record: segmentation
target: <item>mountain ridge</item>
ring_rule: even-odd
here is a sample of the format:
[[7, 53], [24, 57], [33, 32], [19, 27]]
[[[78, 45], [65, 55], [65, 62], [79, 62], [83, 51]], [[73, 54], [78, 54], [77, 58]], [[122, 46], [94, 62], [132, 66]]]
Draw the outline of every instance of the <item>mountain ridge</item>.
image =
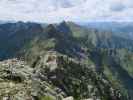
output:
[[[111, 32], [106, 32], [99, 30], [91, 28], [87, 28], [76, 24], [71, 22], [65, 22], [65, 21], [59, 24], [48, 24], [50, 25], [31, 23], [20, 23], [6, 24], [0, 25], [0, 35], [5, 38], [2, 40], [0, 48], [0, 53], [2, 60], [17, 57], [24, 60], [30, 68], [41, 71], [42, 70], [44, 71], [55, 70], [51, 73], [46, 73], [46, 74], [42, 76], [40, 77], [50, 77], [55, 78], [56, 74], [60, 76], [65, 76], [63, 75], [69, 76], [69, 74], [77, 78], [82, 77], [82, 73], [85, 74], [84, 78], [88, 78], [84, 72], [88, 71], [90, 70], [83, 67], [86, 66], [93, 68], [89, 71], [93, 70], [96, 75], [94, 75], [95, 79], [98, 75], [102, 78], [99, 83], [96, 79], [96, 87], [98, 87], [99, 95], [101, 100], [112, 100], [118, 100], [110, 95], [111, 94], [106, 94], [105, 90], [106, 86], [104, 87], [103, 82], [101, 82], [102, 79], [107, 79], [116, 90], [118, 89], [123, 97], [119, 100], [132, 100], [133, 86], [129, 83], [133, 83], [133, 71], [132, 67], [133, 55], [133, 44], [132, 40], [128, 40], [124, 38], [113, 35]], [[73, 83], [68, 82], [68, 86], [66, 83], [59, 83], [63, 81], [60, 77], [53, 81], [57, 81], [56, 87], [62, 87], [63, 85], [64, 92], [70, 94], [66, 96], [71, 96], [70, 93], [73, 93], [74, 98], [79, 95], [75, 95], [73, 91], [78, 94], [77, 89], [79, 89], [86, 92], [87, 87], [82, 90], [82, 88], [78, 88], [74, 91]], [[48, 70], [47, 69], [47, 63], [45, 60], [47, 57], [48, 54], [49, 56], [47, 60], [48, 62]], [[103, 93], [101, 90], [103, 87], [104, 88]], [[80, 92], [81, 97], [84, 95]], [[78, 66], [79, 70], [74, 66]], [[69, 87], [69, 83], [73, 87]], [[59, 69], [63, 67], [64, 70]], [[62, 74], [57, 73], [61, 71]], [[66, 74], [65, 71], [69, 71]], [[73, 89], [70, 92], [69, 89]], [[49, 74], [52, 75], [54, 76], [49, 76]], [[75, 62], [77, 60], [78, 64]], [[53, 67], [50, 65], [52, 63]], [[102, 85], [100, 88], [100, 83]], [[53, 82], [52, 84], [56, 85]], [[60, 59], [60, 55], [62, 55], [61, 57]], [[64, 56], [66, 56], [65, 58], [64, 60]], [[65, 88], [69, 88], [67, 90]], [[6, 53], [1, 52], [2, 51]], [[106, 92], [109, 93], [109, 91]], [[76, 82], [78, 81], [73, 81]]]

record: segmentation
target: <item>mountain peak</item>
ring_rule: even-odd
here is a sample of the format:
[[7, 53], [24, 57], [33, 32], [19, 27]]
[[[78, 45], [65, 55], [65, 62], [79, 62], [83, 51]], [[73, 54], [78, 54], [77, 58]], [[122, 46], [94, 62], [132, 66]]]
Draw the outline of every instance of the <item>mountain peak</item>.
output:
[[63, 25], [67, 25], [67, 22], [65, 21], [63, 21], [59, 24]]
[[68, 24], [66, 24], [68, 23], [64, 21], [60, 23], [57, 27], [58, 31], [59, 29], [61, 33], [64, 33], [68, 35], [72, 35], [70, 34], [72, 33], [70, 28]]

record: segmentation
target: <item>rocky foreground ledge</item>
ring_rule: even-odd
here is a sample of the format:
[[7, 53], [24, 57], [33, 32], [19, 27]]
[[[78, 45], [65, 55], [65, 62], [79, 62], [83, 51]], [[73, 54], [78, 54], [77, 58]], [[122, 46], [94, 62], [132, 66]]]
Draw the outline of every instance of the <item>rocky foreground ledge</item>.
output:
[[99, 75], [88, 66], [85, 66], [76, 61], [75, 60], [63, 55], [61, 55], [55, 52], [49, 52], [43, 56], [39, 57], [37, 61], [31, 66], [27, 65], [24, 61], [21, 61], [17, 59], [11, 59], [0, 62], [0, 100], [125, 100], [124, 98], [118, 89], [113, 88], [113, 87], [110, 82], [101, 75]]

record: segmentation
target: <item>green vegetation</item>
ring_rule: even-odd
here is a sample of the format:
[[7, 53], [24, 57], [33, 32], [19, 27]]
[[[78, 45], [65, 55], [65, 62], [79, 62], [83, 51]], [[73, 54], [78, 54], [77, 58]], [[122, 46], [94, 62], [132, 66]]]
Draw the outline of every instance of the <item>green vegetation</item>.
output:
[[[133, 41], [120, 37], [114, 35], [110, 32], [101, 31], [89, 28], [82, 27], [71, 22], [62, 22], [64, 23], [45, 26], [45, 25], [28, 24], [20, 23], [18, 25], [18, 30], [12, 35], [7, 35], [11, 38], [7, 38], [4, 36], [4, 40], [0, 39], [0, 43], [5, 43], [5, 45], [1, 44], [0, 50], [0, 57], [5, 58], [16, 57], [23, 58], [30, 66], [30, 67], [34, 69], [34, 75], [38, 72], [37, 77], [39, 77], [41, 81], [45, 81], [51, 86], [60, 88], [67, 96], [73, 96], [76, 100], [80, 100], [85, 98], [89, 98], [95, 96], [95, 95], [102, 100], [129, 100], [131, 99], [127, 99], [129, 93], [132, 94], [133, 92], [133, 51]], [[55, 52], [54, 56], [45, 62], [45, 56], [50, 54], [48, 52]], [[40, 98], [40, 100], [53, 100], [52, 96], [45, 96]], [[9, 26], [9, 30], [7, 29], [9, 33], [16, 30]], [[111, 91], [112, 87], [114, 89], [113, 94]], [[117, 97], [121, 93], [122, 97]], [[53, 93], [56, 91], [51, 89]], [[112, 95], [116, 97], [115, 99], [112, 96]], [[3, 41], [7, 39], [9, 41]], [[15, 27], [14, 24], [11, 25]], [[52, 56], [52, 54], [49, 55]]]
[[39, 99], [40, 100], [55, 100], [50, 96], [44, 96]]

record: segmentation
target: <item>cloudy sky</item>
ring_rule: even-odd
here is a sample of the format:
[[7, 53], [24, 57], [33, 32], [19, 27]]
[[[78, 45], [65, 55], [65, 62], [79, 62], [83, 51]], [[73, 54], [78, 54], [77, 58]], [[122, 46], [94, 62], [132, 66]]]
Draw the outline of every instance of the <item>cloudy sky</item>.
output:
[[8, 21], [12, 20], [19, 21], [19, 20], [24, 21], [46, 22], [56, 22], [64, 20], [71, 21], [85, 22], [88, 21], [133, 21], [133, 5], [132, 0], [0, 0], [0, 20], [8, 20]]

